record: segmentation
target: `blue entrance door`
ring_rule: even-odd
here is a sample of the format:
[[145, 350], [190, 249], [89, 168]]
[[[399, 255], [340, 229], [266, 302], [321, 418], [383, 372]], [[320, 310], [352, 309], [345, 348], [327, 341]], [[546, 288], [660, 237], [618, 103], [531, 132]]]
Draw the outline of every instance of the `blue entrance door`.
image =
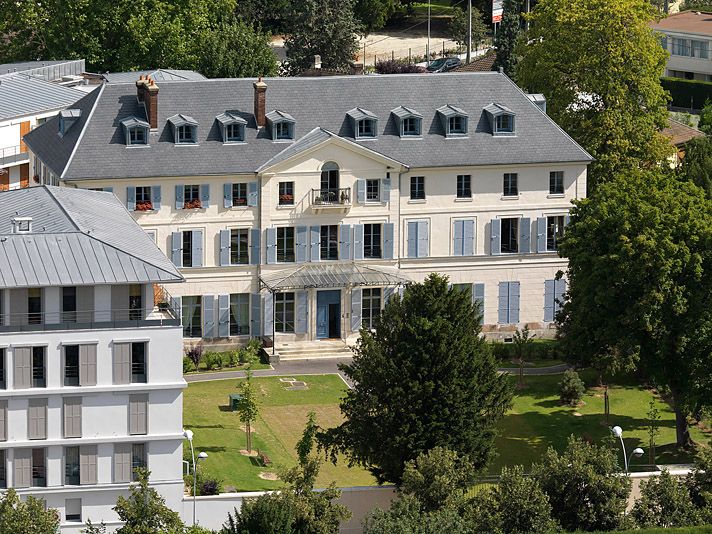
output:
[[317, 339], [340, 338], [341, 290], [326, 290], [317, 292]]

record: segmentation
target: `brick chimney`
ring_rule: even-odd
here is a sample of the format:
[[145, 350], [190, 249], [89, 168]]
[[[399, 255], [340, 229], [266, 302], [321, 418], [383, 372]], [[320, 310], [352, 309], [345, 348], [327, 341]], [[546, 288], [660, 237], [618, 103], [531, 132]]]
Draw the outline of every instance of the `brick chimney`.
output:
[[139, 102], [144, 102], [145, 94], [145, 88], [146, 80], [144, 79], [144, 75], [140, 75], [140, 79], [136, 81], [137, 94], [137, 98]]
[[151, 129], [158, 129], [158, 95], [159, 89], [154, 80], [149, 78], [144, 83], [144, 106], [145, 104], [147, 118]]
[[253, 82], [254, 94], [254, 114], [256, 122], [258, 128], [264, 126], [266, 122], [266, 95], [267, 85], [260, 76], [257, 82]]

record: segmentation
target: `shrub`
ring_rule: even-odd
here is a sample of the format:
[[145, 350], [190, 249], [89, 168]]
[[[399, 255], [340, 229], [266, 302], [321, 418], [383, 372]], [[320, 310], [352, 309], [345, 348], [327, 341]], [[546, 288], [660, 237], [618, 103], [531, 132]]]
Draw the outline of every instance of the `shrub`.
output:
[[238, 363], [239, 358], [238, 355], [238, 350], [232, 350], [234, 351], [229, 351], [226, 353], [227, 357], [227, 366], [232, 367], [236, 367]]
[[663, 88], [670, 92], [671, 98], [671, 105], [676, 107], [698, 109], [702, 109], [707, 101], [712, 99], [712, 83], [703, 81], [664, 77], [660, 79]]
[[211, 352], [207, 352], [204, 356], [204, 360], [207, 370], [218, 369], [222, 368], [222, 355], [219, 353]]
[[380, 74], [392, 74], [415, 73], [422, 73], [427, 71], [424, 67], [409, 63], [403, 60], [394, 60], [378, 61], [375, 66], [376, 72]]
[[191, 359], [186, 356], [183, 359], [183, 373], [187, 373], [194, 370], [194, 366], [192, 361], [191, 360]]
[[204, 347], [203, 347], [202, 341], [196, 344], [191, 346], [186, 352], [186, 356], [192, 361], [196, 370], [199, 369], [199, 365], [203, 357]]
[[581, 401], [585, 392], [585, 384], [580, 378], [577, 372], [569, 368], [564, 374], [559, 384], [561, 402], [570, 406], [577, 406]]
[[222, 491], [222, 481], [218, 479], [212, 478], [207, 478], [200, 481], [197, 491], [198, 495], [204, 496], [217, 495]]
[[[527, 347], [527, 358], [531, 360], [563, 359], [564, 354], [559, 340], [549, 339], [534, 339]], [[509, 361], [517, 358], [516, 345], [513, 343], [493, 342], [491, 345], [494, 356], [500, 361]]]
[[700, 514], [693, 502], [685, 482], [672, 477], [666, 469], [660, 475], [641, 482], [641, 497], [636, 501], [631, 514], [640, 528], [662, 527], [666, 528], [699, 525], [701, 521]]

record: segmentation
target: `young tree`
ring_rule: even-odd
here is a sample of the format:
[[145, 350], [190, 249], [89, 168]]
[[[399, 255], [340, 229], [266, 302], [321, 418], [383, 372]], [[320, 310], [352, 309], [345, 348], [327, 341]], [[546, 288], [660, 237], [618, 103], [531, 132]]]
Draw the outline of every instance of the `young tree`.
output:
[[631, 514], [639, 528], [649, 528], [658, 527], [667, 528], [693, 526], [701, 523], [701, 517], [699, 512], [692, 502], [689, 491], [684, 482], [672, 477], [668, 470], [663, 470], [659, 476], [655, 476], [641, 482], [640, 497], [636, 501]]
[[676, 416], [677, 444], [683, 447], [690, 442], [686, 417], [696, 408], [710, 403], [712, 376], [712, 319], [710, 301], [712, 294], [712, 206], [702, 190], [689, 182], [673, 180], [658, 170], [628, 173], [600, 186], [595, 198], [578, 202], [559, 253], [569, 259], [567, 298], [557, 319], [561, 335], [571, 344], [576, 344], [580, 355], [586, 360], [595, 360], [598, 355], [611, 353], [635, 355], [639, 370], [656, 384], [669, 388]]
[[550, 447], [545, 454], [542, 463], [532, 466], [532, 475], [543, 491], [548, 496], [553, 516], [566, 531], [616, 530], [621, 524], [631, 486], [630, 478], [621, 475], [616, 456], [609, 448], [588, 444], [573, 436], [569, 438], [566, 450], [560, 454]]
[[[454, 9], [452, 18], [448, 27], [448, 31], [450, 36], [460, 47], [465, 48], [468, 43], [468, 19], [467, 10], [459, 9]], [[485, 24], [482, 13], [477, 8], [473, 7], [472, 12], [472, 45], [475, 51], [479, 49], [479, 45], [483, 42], [489, 31], [489, 26]]]
[[495, 69], [502, 68], [505, 74], [512, 78], [516, 78], [517, 74], [516, 70], [518, 61], [516, 46], [520, 35], [520, 24], [521, 0], [503, 0], [503, 12], [502, 19], [496, 34], [495, 39], [496, 57], [494, 65]]
[[519, 378], [518, 387], [524, 387], [524, 375], [523, 371], [525, 360], [529, 353], [533, 339], [537, 335], [531, 333], [527, 325], [522, 329], [517, 329], [514, 334], [513, 341], [519, 365]]
[[55, 534], [59, 530], [60, 517], [57, 509], [46, 509], [43, 501], [32, 496], [28, 496], [25, 500], [21, 501], [14, 489], [9, 489], [0, 496], [0, 533], [5, 534]]
[[252, 423], [256, 420], [259, 415], [259, 406], [256, 394], [252, 380], [252, 371], [247, 370], [245, 379], [238, 384], [238, 388], [242, 397], [238, 405], [238, 410], [240, 421], [245, 425], [246, 437], [246, 443], [247, 451], [251, 453], [252, 447], [252, 441], [251, 437]]
[[165, 505], [165, 499], [154, 489], [149, 486], [150, 471], [140, 468], [136, 470], [138, 480], [136, 484], [132, 484], [129, 489], [130, 494], [128, 498], [119, 495], [116, 505], [113, 509], [119, 517], [120, 521], [124, 523], [115, 533], [120, 534], [183, 534], [184, 525], [178, 512], [172, 510]]
[[381, 482], [401, 483], [404, 464], [438, 445], [468, 456], [477, 469], [484, 468], [492, 456], [497, 424], [511, 404], [513, 388], [507, 377], [498, 373], [496, 360], [480, 335], [479, 315], [468, 293], [448, 288], [448, 278], [432, 273], [424, 282], [409, 285], [402, 299], [394, 294], [375, 322], [375, 331], [363, 328], [352, 363], [339, 367], [355, 383], [340, 404], [345, 420], [341, 425], [320, 434], [320, 443], [333, 451], [343, 451], [353, 464], [363, 465]]
[[[703, 189], [709, 199], [712, 199], [712, 137], [702, 137], [691, 140], [685, 145], [685, 154], [678, 172], [681, 179], [689, 181], [697, 185]], [[709, 112], [712, 114], [712, 107]]]
[[286, 71], [291, 74], [297, 74], [311, 66], [315, 55], [320, 55], [323, 68], [338, 69], [350, 67], [359, 49], [357, 35], [360, 29], [354, 15], [354, 0], [303, 0], [291, 4], [289, 19], [291, 23], [290, 33], [285, 40], [287, 60]]
[[649, 409], [647, 413], [648, 421], [648, 435], [649, 441], [648, 445], [649, 459], [649, 464], [654, 465], [656, 462], [656, 441], [660, 431], [660, 421], [661, 417], [658, 409], [656, 405], [656, 398], [651, 398], [649, 405]]
[[533, 92], [541, 92], [547, 97], [547, 113], [595, 158], [588, 172], [590, 188], [639, 166], [652, 167], [672, 153], [672, 146], [659, 132], [666, 126], [668, 97], [658, 80], [663, 74], [667, 56], [650, 24], [658, 14], [648, 0], [541, 0], [533, 10], [526, 44], [522, 45], [517, 73], [517, 83]]

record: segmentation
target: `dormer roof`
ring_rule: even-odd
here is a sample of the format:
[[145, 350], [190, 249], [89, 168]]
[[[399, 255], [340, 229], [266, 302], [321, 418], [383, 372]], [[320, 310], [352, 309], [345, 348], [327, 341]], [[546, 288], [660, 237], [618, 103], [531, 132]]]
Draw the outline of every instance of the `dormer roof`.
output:
[[182, 125], [198, 126], [198, 122], [192, 117], [187, 115], [181, 114], [177, 114], [166, 119], [175, 127], [184, 126]]
[[278, 122], [291, 122], [295, 123], [296, 122], [293, 116], [283, 111], [278, 110], [274, 110], [266, 114], [266, 118], [269, 122], [273, 123]]
[[441, 114], [445, 117], [448, 118], [452, 116], [457, 116], [457, 115], [461, 116], [468, 117], [468, 113], [461, 108], [450, 104], [441, 107], [437, 109], [437, 112]]
[[246, 125], [247, 121], [242, 117], [238, 115], [235, 112], [227, 111], [222, 113], [216, 117], [217, 121], [224, 125], [233, 124], [239, 124]]
[[359, 107], [357, 107], [348, 111], [346, 114], [356, 121], [359, 121], [365, 119], [377, 120], [378, 116], [369, 111]]
[[422, 118], [422, 115], [418, 112], [411, 108], [406, 107], [401, 105], [396, 108], [391, 110], [391, 113], [400, 119], [408, 118], [409, 117]]
[[511, 109], [506, 106], [502, 104], [496, 103], [492, 103], [484, 107], [484, 111], [495, 117], [499, 115], [507, 114], [516, 115]]
[[135, 127], [150, 128], [150, 126], [148, 122], [135, 116], [131, 116], [123, 119], [119, 122], [127, 129]]

